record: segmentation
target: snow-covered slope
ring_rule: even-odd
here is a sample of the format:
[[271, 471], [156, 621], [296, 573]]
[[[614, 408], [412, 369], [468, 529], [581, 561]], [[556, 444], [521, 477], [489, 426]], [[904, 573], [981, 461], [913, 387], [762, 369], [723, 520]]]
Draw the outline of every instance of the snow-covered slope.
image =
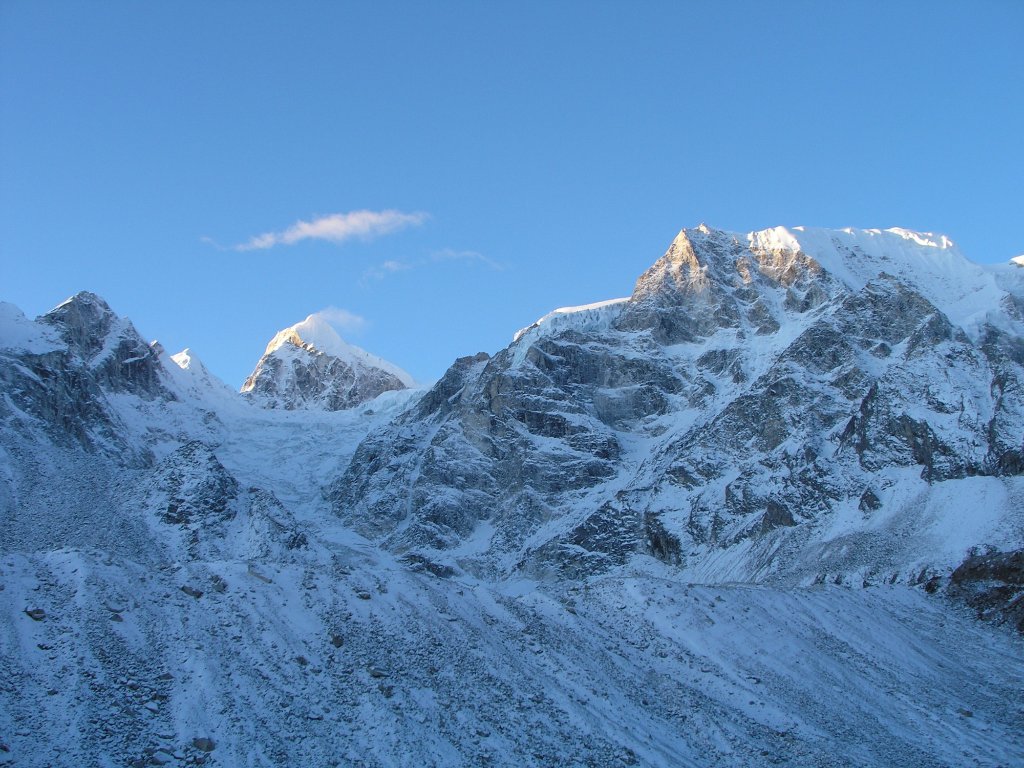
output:
[[18, 766], [187, 765], [239, 766], [563, 766], [827, 766], [1011, 766], [1022, 760], [1019, 683], [1024, 670], [1019, 640], [981, 624], [921, 590], [886, 585], [858, 591], [830, 585], [787, 591], [747, 585], [686, 586], [669, 570], [609, 576], [571, 585], [495, 584], [431, 577], [334, 531], [320, 531], [321, 540], [290, 548], [282, 536], [266, 556], [185, 558], [181, 549], [157, 550], [149, 561], [68, 547], [40, 553], [7, 552], [0, 564], [0, 721], [5, 749], [0, 762]]
[[277, 333], [268, 345], [263, 356], [241, 390], [251, 401], [265, 408], [310, 409], [334, 411], [353, 407], [372, 399], [383, 392], [415, 387], [415, 383], [408, 373], [388, 362], [344, 341], [327, 321], [318, 315], [310, 315], [303, 321]]
[[47, 326], [42, 326], [27, 319], [21, 310], [14, 305], [7, 302], [0, 302], [0, 343], [3, 349], [30, 352], [34, 354], [42, 354], [60, 349], [62, 345], [55, 332]]
[[752, 250], [784, 252], [802, 252], [814, 259], [827, 271], [841, 280], [850, 290], [857, 291], [884, 272], [915, 290], [940, 309], [956, 325], [961, 327], [974, 338], [990, 313], [997, 312], [1007, 292], [997, 284], [996, 270], [968, 261], [948, 237], [929, 233], [919, 233], [900, 228], [859, 230], [851, 229], [836, 230], [796, 227], [790, 230], [780, 227], [745, 235]]
[[316, 315], [274, 337], [244, 397], [219, 382], [190, 350], [170, 356], [92, 294], [81, 293], [35, 321], [0, 303], [0, 765], [300, 765], [1007, 766], [1024, 762], [1019, 691], [1024, 662], [1020, 639], [1024, 536], [1024, 270], [1015, 264], [981, 268], [963, 258], [946, 238], [900, 231], [777, 229], [738, 235], [702, 227], [684, 231], [638, 280], [630, 298], [555, 311], [520, 332], [506, 350], [459, 359], [430, 390], [414, 389], [402, 372], [346, 344]]
[[363, 436], [418, 396], [421, 390], [407, 389], [383, 393], [360, 409], [333, 413], [273, 410], [257, 407], [212, 375], [191, 350], [169, 356], [158, 343], [146, 344], [128, 320], [117, 316], [100, 297], [82, 292], [33, 322], [10, 304], [3, 304], [0, 344], [0, 495], [0, 542], [12, 549], [46, 548], [58, 541], [94, 545], [108, 540], [121, 523], [110, 512], [111, 501], [129, 492], [142, 473], [194, 440], [211, 447], [246, 487], [271, 488], [301, 517], [320, 504], [320, 485], [339, 471]]

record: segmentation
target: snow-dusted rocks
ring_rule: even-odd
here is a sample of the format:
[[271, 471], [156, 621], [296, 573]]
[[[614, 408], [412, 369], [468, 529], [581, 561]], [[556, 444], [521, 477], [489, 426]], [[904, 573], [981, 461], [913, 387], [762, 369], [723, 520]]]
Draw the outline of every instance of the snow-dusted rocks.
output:
[[148, 401], [174, 400], [174, 396], [163, 384], [157, 352], [142, 339], [129, 321], [116, 316], [103, 300], [88, 291], [75, 295], [32, 323], [7, 303], [0, 319], [0, 387], [5, 395], [0, 408], [6, 415], [7, 428], [24, 436], [41, 435], [59, 445], [81, 445], [88, 449], [145, 461], [144, 453], [127, 440], [127, 429], [113, 401], [122, 396]]
[[948, 591], [951, 595], [967, 603], [976, 610], [979, 618], [1010, 624], [1024, 636], [1024, 549], [1008, 552], [995, 551], [984, 553], [974, 551], [950, 576]]
[[168, 393], [160, 383], [154, 351], [138, 334], [131, 322], [114, 314], [104, 300], [92, 293], [80, 292], [40, 318], [39, 322], [55, 329], [66, 345], [69, 353], [86, 365], [96, 382], [105, 389], [116, 392], [128, 392], [145, 397], [167, 397]]
[[1024, 273], [1013, 263], [985, 269], [966, 261], [946, 238], [904, 231], [776, 229], [742, 235], [700, 228], [685, 231], [638, 281], [630, 298], [557, 310], [522, 330], [507, 349], [459, 359], [429, 391], [410, 389], [402, 372], [346, 344], [316, 315], [277, 336], [245, 396], [226, 387], [188, 350], [170, 357], [92, 294], [81, 294], [35, 322], [0, 303], [0, 765], [596, 765], [1015, 765], [1024, 762], [1019, 690], [1024, 664], [1019, 642], [1024, 482]]
[[[479, 573], [560, 573], [574, 578], [626, 562], [640, 552], [656, 556], [704, 579], [789, 579], [807, 583], [819, 578], [908, 580], [924, 567], [953, 568], [967, 548], [994, 534], [986, 522], [960, 511], [956, 525], [935, 527], [938, 498], [978, 492], [959, 482], [983, 477], [1006, 525], [1022, 516], [1012, 499], [1021, 484], [1024, 395], [1015, 294], [995, 272], [966, 261], [947, 238], [898, 230], [775, 230], [738, 235], [702, 227], [681, 232], [663, 257], [640, 277], [630, 299], [553, 313], [518, 334], [513, 344], [488, 360], [460, 361], [414, 410], [363, 443], [332, 494], [343, 520], [389, 547]], [[879, 548], [866, 545], [895, 528], [907, 533]]]
[[245, 489], [230, 471], [225, 468], [211, 447], [199, 441], [191, 441], [173, 452], [156, 466], [149, 477], [139, 486], [143, 489], [134, 502], [148, 514], [148, 523], [158, 529], [161, 524], [175, 527], [175, 533], [164, 536], [157, 530], [157, 538], [170, 538], [177, 557], [184, 555], [191, 559], [233, 557], [250, 561], [272, 558], [283, 560], [289, 551], [306, 547], [306, 536], [291, 514], [272, 492], [254, 487]]
[[334, 411], [351, 408], [374, 398], [382, 393], [414, 386], [411, 377], [396, 366], [344, 341], [327, 321], [316, 315], [310, 315], [304, 321], [281, 331], [271, 340], [253, 372], [243, 385], [241, 392], [254, 403], [266, 408], [303, 409]]

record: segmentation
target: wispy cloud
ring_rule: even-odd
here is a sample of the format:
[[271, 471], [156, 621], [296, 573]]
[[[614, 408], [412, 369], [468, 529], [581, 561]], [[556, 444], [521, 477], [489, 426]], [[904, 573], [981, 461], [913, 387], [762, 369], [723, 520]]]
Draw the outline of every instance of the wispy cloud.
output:
[[365, 286], [368, 282], [382, 280], [391, 275], [400, 272], [410, 270], [415, 268], [416, 264], [408, 261], [388, 260], [364, 270], [360, 283]]
[[321, 319], [333, 326], [336, 330], [356, 333], [363, 330], [366, 326], [367, 322], [365, 318], [342, 308], [331, 306], [314, 313], [313, 316]]
[[361, 282], [364, 286], [371, 282], [382, 280], [397, 273], [421, 268], [442, 263], [461, 263], [467, 265], [482, 265], [496, 271], [501, 271], [505, 269], [504, 265], [499, 262], [476, 251], [446, 248], [435, 252], [424, 258], [405, 260], [387, 260], [364, 271]]
[[[264, 250], [282, 245], [291, 245], [306, 240], [321, 240], [338, 244], [353, 239], [368, 240], [412, 226], [418, 226], [427, 220], [428, 214], [421, 212], [408, 213], [395, 210], [374, 211], [359, 210], [345, 213], [338, 213], [317, 217], [309, 221], [300, 220], [286, 229], [276, 232], [267, 232], [252, 237], [246, 242], [232, 246], [231, 250], [242, 251]], [[203, 240], [211, 242], [208, 237]]]
[[435, 262], [445, 262], [458, 261], [468, 263], [477, 263], [485, 265], [496, 271], [503, 271], [504, 265], [478, 252], [470, 250], [458, 250], [447, 248], [431, 254], [430, 261]]

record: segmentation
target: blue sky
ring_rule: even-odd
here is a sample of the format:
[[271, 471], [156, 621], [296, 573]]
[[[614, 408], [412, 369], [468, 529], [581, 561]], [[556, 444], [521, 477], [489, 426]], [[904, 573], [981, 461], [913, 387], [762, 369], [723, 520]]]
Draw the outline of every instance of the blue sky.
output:
[[67, 2], [0, 0], [0, 296], [35, 316], [82, 288], [95, 291], [172, 351], [188, 346], [228, 383], [239, 386], [275, 332], [329, 306], [344, 337], [428, 380], [439, 376], [456, 356], [503, 348], [515, 331], [555, 307], [628, 295], [636, 277], [660, 255], [680, 227], [701, 223], [742, 232], [777, 225], [900, 227], [947, 233], [976, 262], [1003, 261], [1024, 251], [1024, 2], [1001, 2], [439, 2], [435, 3]]

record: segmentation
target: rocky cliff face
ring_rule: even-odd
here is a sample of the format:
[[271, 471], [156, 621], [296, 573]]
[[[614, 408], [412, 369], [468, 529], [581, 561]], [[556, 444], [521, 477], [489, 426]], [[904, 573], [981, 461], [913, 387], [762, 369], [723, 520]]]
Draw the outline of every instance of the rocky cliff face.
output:
[[32, 323], [10, 305], [5, 327], [11, 329], [10, 340], [0, 341], [0, 385], [7, 396], [0, 406], [8, 415], [7, 424], [24, 437], [42, 430], [55, 444], [66, 446], [75, 445], [138, 463], [149, 461], [124, 439], [127, 428], [112, 401], [122, 394], [150, 401], [176, 399], [164, 385], [159, 374], [158, 352], [141, 338], [130, 321], [116, 316], [101, 298], [85, 291], [74, 296]]
[[406, 389], [413, 381], [404, 371], [343, 341], [326, 321], [312, 315], [301, 323], [279, 332], [271, 341], [256, 367], [244, 384], [241, 391], [251, 402], [265, 408], [302, 409], [333, 411], [351, 408], [368, 401], [385, 392]]
[[[956, 481], [978, 477], [1008, 492], [1001, 478], [1018, 474], [1024, 430], [1019, 325], [1014, 277], [997, 278], [963, 259], [949, 243], [906, 232], [766, 232], [740, 236], [703, 228], [682, 231], [662, 258], [639, 278], [630, 300], [568, 313], [526, 329], [498, 355], [459, 360], [415, 409], [365, 441], [331, 495], [343, 520], [389, 547], [483, 573], [593, 573], [644, 552], [699, 574], [711, 569], [734, 578], [911, 578], [907, 563], [922, 560], [930, 493], [957, 495]], [[872, 545], [889, 526], [908, 526], [918, 533], [904, 551]]]

